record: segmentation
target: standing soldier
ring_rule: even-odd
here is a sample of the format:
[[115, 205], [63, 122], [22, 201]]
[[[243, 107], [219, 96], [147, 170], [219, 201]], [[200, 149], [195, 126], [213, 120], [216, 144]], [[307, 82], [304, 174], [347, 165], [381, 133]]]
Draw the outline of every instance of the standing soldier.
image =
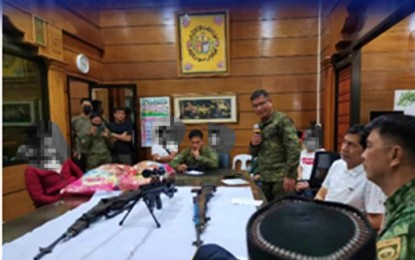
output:
[[72, 137], [74, 141], [74, 152], [73, 154], [76, 163], [80, 168], [84, 173], [86, 170], [86, 152], [83, 147], [82, 143], [88, 135], [90, 130], [92, 126], [90, 120], [90, 115], [93, 109], [92, 104], [89, 98], [82, 98], [80, 102], [81, 104], [81, 114], [72, 118], [71, 123]]
[[300, 146], [295, 128], [291, 120], [284, 114], [273, 110], [272, 102], [268, 93], [264, 90], [256, 90], [251, 96], [251, 102], [255, 113], [262, 120], [259, 124], [260, 132], [253, 132], [250, 143], [250, 152], [253, 157], [258, 157], [259, 171], [262, 184], [262, 189], [268, 201], [272, 200], [286, 192], [290, 192], [294, 190], [297, 174], [296, 170], [299, 164], [300, 150]]
[[415, 259], [415, 151], [415, 117], [406, 115], [385, 115], [375, 119], [367, 127], [370, 132], [367, 141], [367, 147], [363, 154], [367, 177], [379, 186], [388, 198], [385, 205], [387, 213], [383, 228], [378, 237], [377, 248], [377, 259]]

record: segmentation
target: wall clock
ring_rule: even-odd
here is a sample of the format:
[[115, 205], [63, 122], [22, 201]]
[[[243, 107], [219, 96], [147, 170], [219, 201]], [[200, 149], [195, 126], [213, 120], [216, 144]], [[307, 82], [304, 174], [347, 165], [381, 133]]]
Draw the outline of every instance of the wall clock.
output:
[[79, 71], [85, 74], [87, 74], [89, 70], [90, 66], [89, 63], [89, 59], [83, 54], [78, 54], [76, 58], [76, 66]]

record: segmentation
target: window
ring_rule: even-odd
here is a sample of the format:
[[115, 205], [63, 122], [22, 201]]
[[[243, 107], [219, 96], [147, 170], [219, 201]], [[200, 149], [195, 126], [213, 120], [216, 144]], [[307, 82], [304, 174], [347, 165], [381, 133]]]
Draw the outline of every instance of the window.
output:
[[43, 63], [35, 58], [30, 56], [30, 52], [24, 50], [19, 47], [16, 39], [9, 35], [3, 34], [4, 43], [3, 52], [3, 149], [3, 165], [6, 166], [11, 164], [22, 163], [16, 156], [18, 150], [23, 143], [27, 129], [37, 121], [44, 119], [48, 119], [47, 102], [45, 93], [47, 92], [46, 75]]

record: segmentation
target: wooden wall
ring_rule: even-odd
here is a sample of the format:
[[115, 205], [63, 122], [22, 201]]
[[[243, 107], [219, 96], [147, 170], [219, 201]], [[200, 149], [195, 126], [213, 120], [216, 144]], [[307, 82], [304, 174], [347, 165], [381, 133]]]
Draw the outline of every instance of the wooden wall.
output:
[[[14, 1], [4, 0], [3, 5], [3, 13], [23, 35], [23, 42], [38, 47], [38, 55], [44, 58], [47, 65], [48, 75], [47, 87], [49, 92], [49, 108], [51, 120], [57, 124], [69, 142], [69, 111], [67, 81], [67, 76], [69, 75], [93, 81], [100, 81], [102, 70], [103, 42], [98, 24], [98, 11], [89, 8], [88, 15], [82, 15], [74, 11], [76, 6], [69, 7], [63, 4], [65, 0], [60, 2], [35, 0], [20, 0]], [[25, 189], [23, 173], [25, 165], [3, 167], [3, 220], [7, 221], [23, 215], [33, 210], [32, 202]], [[33, 16], [37, 16], [45, 21], [47, 42], [46, 46], [36, 46], [33, 33]], [[87, 75], [82, 74], [75, 69], [75, 56], [80, 53], [84, 53], [90, 58], [91, 70]]]
[[320, 113], [321, 121], [323, 125], [324, 135], [324, 148], [328, 150], [334, 150], [335, 145], [334, 141], [335, 131], [335, 90], [335, 73], [333, 65], [331, 61], [331, 56], [337, 52], [336, 47], [335, 47], [338, 42], [344, 40], [341, 33], [345, 20], [348, 15], [346, 7], [350, 0], [322, 0], [322, 21], [321, 44], [320, 54], [322, 63], [321, 72]]
[[[317, 8], [316, 1], [309, 1], [307, 5], [286, 5], [273, 1], [260, 1], [255, 4], [226, 5], [218, 4], [197, 9], [228, 9], [230, 16], [230, 75], [225, 77], [195, 78], [178, 78], [174, 12], [184, 8], [179, 6], [162, 6], [154, 7], [149, 3], [145, 8], [138, 3], [132, 6], [126, 1], [101, 6], [100, 21], [105, 46], [103, 80], [107, 83], [136, 83], [139, 97], [157, 96], [192, 93], [208, 93], [235, 92], [238, 100], [238, 124], [226, 124], [236, 132], [236, 144], [231, 154], [247, 153], [249, 140], [252, 130], [252, 125], [258, 121], [251, 108], [249, 96], [256, 89], [263, 88], [270, 92], [275, 109], [285, 112], [292, 118], [299, 129], [305, 129], [316, 116], [316, 65], [317, 31]], [[207, 125], [187, 126], [187, 130], [198, 128], [207, 129]], [[190, 6], [185, 7], [190, 10], [198, 8]]]
[[394, 90], [403, 89], [415, 89], [415, 37], [414, 26], [415, 14], [413, 14], [394, 26], [364, 47], [362, 53], [362, 65], [361, 82], [360, 121], [363, 123], [368, 123], [370, 111], [377, 110], [393, 110], [394, 96]]

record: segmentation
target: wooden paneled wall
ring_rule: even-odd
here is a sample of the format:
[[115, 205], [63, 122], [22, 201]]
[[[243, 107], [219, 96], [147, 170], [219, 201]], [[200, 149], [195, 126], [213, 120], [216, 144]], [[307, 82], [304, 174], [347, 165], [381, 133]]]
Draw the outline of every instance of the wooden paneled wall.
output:
[[360, 114], [360, 121], [366, 124], [369, 120], [370, 111], [379, 110], [393, 110], [394, 98], [394, 91], [400, 89], [415, 89], [415, 33], [414, 28], [415, 13], [394, 26], [364, 47], [362, 51], [361, 93]]
[[334, 150], [335, 145], [334, 142], [334, 137], [338, 134], [334, 131], [335, 127], [335, 77], [335, 73], [333, 65], [331, 62], [331, 56], [337, 52], [335, 45], [340, 41], [343, 40], [343, 36], [341, 32], [345, 19], [348, 15], [346, 7], [351, 0], [322, 0], [322, 22], [321, 45], [320, 53], [322, 62], [321, 81], [321, 90], [320, 95], [321, 101], [321, 105], [320, 109], [321, 113], [321, 122], [323, 123], [324, 139], [324, 148], [328, 150]]
[[[238, 123], [226, 125], [236, 132], [236, 143], [231, 155], [248, 152], [248, 144], [252, 129], [252, 125], [258, 121], [251, 108], [249, 95], [256, 89], [263, 88], [270, 92], [275, 109], [285, 112], [292, 118], [299, 129], [307, 128], [310, 121], [316, 119], [316, 59], [317, 37], [317, 1], [310, 1], [308, 6], [282, 4], [274, 1], [259, 1], [254, 4], [244, 4], [233, 6], [218, 3], [214, 6], [205, 6], [203, 10], [216, 9], [228, 9], [230, 17], [230, 75], [225, 77], [195, 78], [179, 78], [177, 74], [177, 53], [175, 31], [175, 12], [182, 9], [178, 6], [144, 7], [137, 3], [133, 6], [129, 5], [127, 0], [104, 6], [100, 13], [100, 20], [105, 46], [103, 80], [107, 83], [137, 83], [137, 92], [139, 97], [158, 96], [192, 93], [212, 93], [231, 92], [236, 93], [238, 101]], [[203, 125], [188, 125], [187, 130], [201, 128], [207, 134], [207, 124]], [[186, 138], [182, 145], [188, 144]], [[148, 154], [144, 150], [141, 154]]]
[[24, 179], [24, 170], [26, 167], [26, 165], [17, 165], [3, 168], [3, 221], [7, 221], [26, 214], [35, 209], [27, 191], [25, 186]]
[[[3, 5], [3, 14], [7, 16], [15, 27], [23, 33], [23, 42], [35, 46], [35, 41], [33, 33], [33, 16], [37, 16], [44, 20], [46, 25], [46, 46], [38, 46], [38, 54], [45, 59], [48, 69], [49, 110], [51, 115], [51, 120], [58, 124], [65, 137], [69, 140], [69, 112], [67, 82], [67, 75], [79, 77], [92, 81], [100, 81], [102, 70], [103, 42], [98, 24], [98, 12], [90, 9], [88, 17], [74, 12], [75, 6], [71, 9], [61, 1], [18, 0], [14, 1], [4, 0]], [[17, 166], [3, 167], [3, 220], [9, 220], [25, 214], [34, 209], [32, 202], [26, 191], [23, 179], [24, 165]], [[84, 53], [90, 58], [91, 68], [89, 74], [85, 75], [77, 71], [75, 67], [75, 56], [80, 53]]]

